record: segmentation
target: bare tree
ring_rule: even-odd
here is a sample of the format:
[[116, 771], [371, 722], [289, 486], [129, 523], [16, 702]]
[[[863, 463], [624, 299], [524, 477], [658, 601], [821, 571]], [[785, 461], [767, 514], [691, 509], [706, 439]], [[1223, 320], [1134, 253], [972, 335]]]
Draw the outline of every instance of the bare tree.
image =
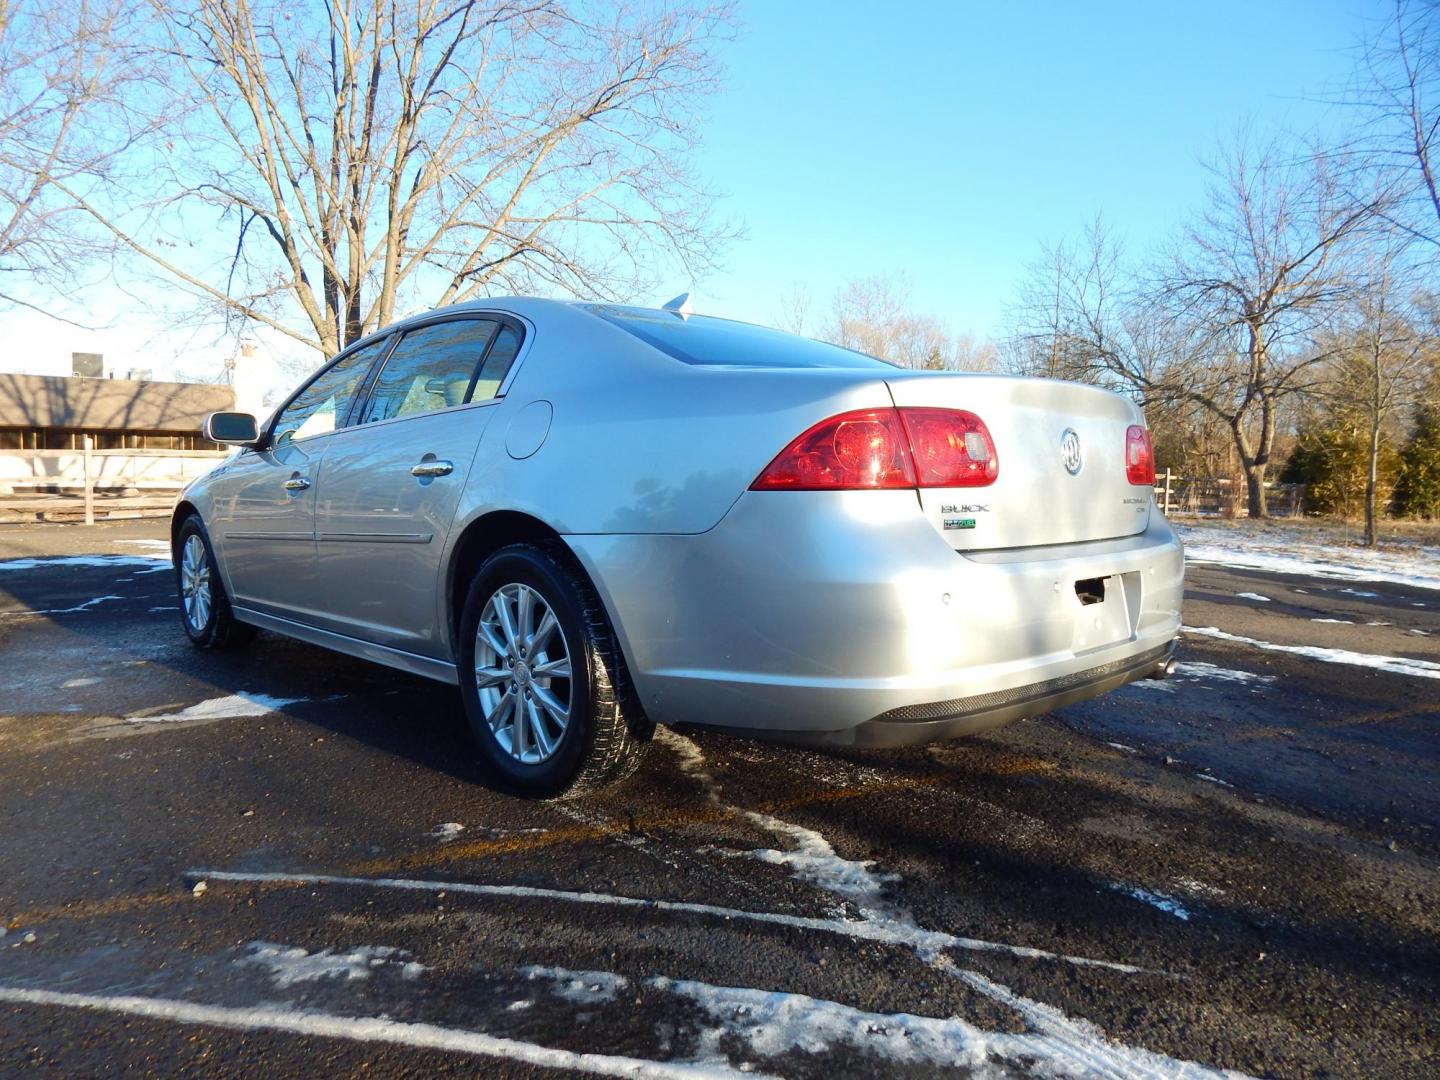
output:
[[1010, 358], [1064, 377], [1081, 378], [1135, 392], [1143, 403], [1190, 401], [1222, 419], [1229, 429], [1246, 480], [1249, 516], [1267, 516], [1265, 486], [1284, 400], [1311, 389], [1312, 368], [1326, 358], [1314, 345], [1316, 334], [1355, 290], [1355, 255], [1385, 204], [1383, 195], [1359, 201], [1349, 194], [1323, 153], [1313, 152], [1297, 160], [1274, 145], [1255, 152], [1243, 138], [1215, 167], [1208, 209], [1179, 237], [1155, 271], [1142, 275], [1128, 268], [1111, 236], [1097, 223], [1077, 247], [1056, 249], [1031, 279]]
[[822, 334], [828, 341], [912, 368], [943, 369], [949, 343], [947, 334], [934, 316], [917, 314], [908, 310], [910, 287], [903, 277], [896, 275], [874, 275], [853, 279], [841, 286], [833, 298], [831, 317]]
[[163, 140], [131, 158], [131, 183], [102, 199], [62, 186], [116, 240], [223, 314], [261, 324], [329, 354], [414, 307], [447, 305], [495, 291], [546, 291], [619, 299], [648, 284], [662, 258], [678, 260], [691, 275], [704, 272], [724, 234], [708, 218], [709, 199], [687, 169], [696, 130], [690, 107], [719, 84], [710, 46], [728, 32], [728, 7], [585, 5], [567, 0], [425, 0], [403, 5], [357, 0], [298, 6], [276, 0], [202, 0], [180, 7], [153, 0], [153, 30], [173, 122]]
[[83, 184], [103, 173], [116, 152], [126, 146], [132, 134], [115, 121], [120, 89], [138, 74], [119, 33], [132, 11], [125, 0], [57, 0], [43, 5], [32, 0], [0, 0], [0, 301], [38, 308], [32, 286], [64, 287], [95, 248], [94, 237], [87, 235], [67, 201], [57, 197], [54, 183]]
[[1392, 235], [1390, 243], [1376, 247], [1366, 267], [1364, 287], [1358, 290], [1343, 314], [1334, 337], [1326, 395], [1332, 408], [1362, 423], [1368, 438], [1365, 500], [1365, 544], [1373, 547], [1377, 542], [1377, 497], [1379, 466], [1383, 441], [1415, 398], [1427, 375], [1434, 345], [1423, 317], [1417, 310], [1413, 267], [1405, 262], [1406, 246], [1402, 237]]
[[977, 372], [995, 372], [1001, 367], [998, 347], [993, 341], [976, 339], [972, 334], [962, 333], [952, 336], [946, 360], [946, 370]]
[[1317, 150], [1297, 160], [1275, 145], [1253, 153], [1242, 139], [1219, 167], [1210, 207], [1175, 249], [1159, 281], [1160, 294], [1179, 320], [1193, 324], [1201, 338], [1203, 362], [1167, 370], [1165, 392], [1183, 394], [1228, 422], [1246, 478], [1249, 516], [1266, 517], [1265, 479], [1271, 462], [1281, 402], [1311, 389], [1312, 369], [1327, 356], [1313, 345], [1320, 329], [1357, 290], [1356, 256], [1386, 204], [1383, 194], [1355, 200], [1341, 183], [1331, 161]]
[[[937, 316], [913, 310], [910, 303], [911, 288], [908, 279], [902, 274], [879, 274], [851, 279], [840, 286], [832, 297], [830, 316], [817, 332], [821, 339], [911, 368], [937, 371], [992, 370], [996, 363], [996, 350], [991, 342], [977, 342], [970, 334], [954, 334]], [[797, 309], [792, 301], [789, 307], [792, 315]]]
[[1362, 47], [1359, 84], [1341, 98], [1345, 104], [1359, 106], [1364, 125], [1359, 143], [1366, 170], [1394, 178], [1400, 198], [1396, 204], [1397, 224], [1432, 245], [1440, 245], [1440, 112], [1440, 4], [1434, 0], [1394, 0], [1388, 15]]
[[1132, 313], [1139, 307], [1140, 281], [1124, 259], [1123, 250], [1099, 217], [1086, 226], [1078, 240], [1044, 248], [1040, 258], [1028, 266], [1017, 300], [1006, 313], [1012, 326], [1004, 342], [1006, 367], [1020, 375], [1113, 385], [1129, 391], [1144, 383], [1129, 373], [1137, 364], [1135, 343], [1128, 340], [1127, 330], [1133, 323]]
[[771, 321], [776, 328], [791, 333], [804, 335], [809, 333], [812, 315], [812, 296], [808, 289], [797, 283], [793, 283], [779, 294]]

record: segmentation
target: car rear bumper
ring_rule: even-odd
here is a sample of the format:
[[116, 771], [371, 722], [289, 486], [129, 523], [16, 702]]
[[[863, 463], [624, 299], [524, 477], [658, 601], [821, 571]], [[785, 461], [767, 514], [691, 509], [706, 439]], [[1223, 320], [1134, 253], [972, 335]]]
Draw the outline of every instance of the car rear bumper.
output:
[[[597, 586], [614, 621], [640, 699], [655, 722], [739, 729], [801, 741], [863, 745], [891, 745], [967, 734], [1104, 692], [1155, 670], [1179, 633], [1183, 572], [1182, 547], [1160, 514], [1137, 536], [1087, 543], [961, 554], [920, 514], [913, 491], [747, 493], [712, 531], [690, 536], [567, 536]], [[1075, 581], [1110, 582], [1105, 603], [1087, 608], [1076, 595]]]
[[1040, 683], [966, 698], [897, 708], [851, 728], [838, 731], [792, 733], [788, 738], [810, 744], [879, 748], [904, 746], [972, 735], [1023, 718], [1038, 715], [1097, 696], [1143, 678], [1161, 677], [1174, 653], [1174, 641], [1142, 653]]

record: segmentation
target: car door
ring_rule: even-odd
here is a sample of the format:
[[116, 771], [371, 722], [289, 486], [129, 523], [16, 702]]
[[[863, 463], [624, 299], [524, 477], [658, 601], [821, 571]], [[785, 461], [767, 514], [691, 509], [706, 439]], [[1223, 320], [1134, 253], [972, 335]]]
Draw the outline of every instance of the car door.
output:
[[498, 316], [449, 317], [406, 330], [372, 382], [352, 427], [333, 435], [325, 451], [323, 483], [316, 504], [317, 565], [326, 629], [431, 658], [449, 659], [438, 615], [439, 561], [478, 443], [499, 399], [498, 394], [523, 338], [523, 327]]
[[319, 595], [313, 517], [325, 445], [347, 421], [368, 373], [391, 342], [388, 337], [362, 345], [336, 359], [296, 393], [277, 413], [260, 448], [244, 451], [230, 464], [209, 527], [218, 536], [222, 565], [233, 601], [239, 606], [311, 622]]

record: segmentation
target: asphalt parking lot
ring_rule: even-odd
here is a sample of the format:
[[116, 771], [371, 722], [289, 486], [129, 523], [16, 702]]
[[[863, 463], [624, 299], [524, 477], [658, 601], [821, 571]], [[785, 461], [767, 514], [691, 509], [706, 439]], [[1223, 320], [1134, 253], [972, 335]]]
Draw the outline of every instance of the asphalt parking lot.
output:
[[1188, 626], [1176, 680], [1144, 684], [968, 741], [890, 752], [810, 752], [709, 735], [663, 733], [638, 776], [615, 792], [557, 804], [522, 802], [486, 789], [469, 761], [452, 690], [268, 635], [238, 654], [199, 654], [188, 646], [175, 612], [161, 521], [10, 528], [0, 532], [0, 1066], [4, 1074], [406, 1075], [861, 1076], [982, 1075], [1435, 1077], [1440, 1062], [1440, 591], [1197, 565], [1189, 573]]

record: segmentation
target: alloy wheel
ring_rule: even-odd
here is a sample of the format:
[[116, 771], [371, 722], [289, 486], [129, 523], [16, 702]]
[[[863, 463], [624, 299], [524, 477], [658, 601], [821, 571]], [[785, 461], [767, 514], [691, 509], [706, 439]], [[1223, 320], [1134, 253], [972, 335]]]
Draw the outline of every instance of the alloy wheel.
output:
[[519, 582], [499, 587], [485, 604], [477, 628], [475, 644], [476, 687], [486, 721], [500, 746], [517, 762], [537, 765], [553, 756], [570, 721], [572, 705], [571, 653], [552, 606], [537, 589]]
[[199, 535], [192, 534], [186, 539], [182, 552], [180, 583], [185, 617], [190, 627], [197, 632], [202, 631], [209, 622], [212, 603], [212, 597], [209, 562], [203, 541]]

